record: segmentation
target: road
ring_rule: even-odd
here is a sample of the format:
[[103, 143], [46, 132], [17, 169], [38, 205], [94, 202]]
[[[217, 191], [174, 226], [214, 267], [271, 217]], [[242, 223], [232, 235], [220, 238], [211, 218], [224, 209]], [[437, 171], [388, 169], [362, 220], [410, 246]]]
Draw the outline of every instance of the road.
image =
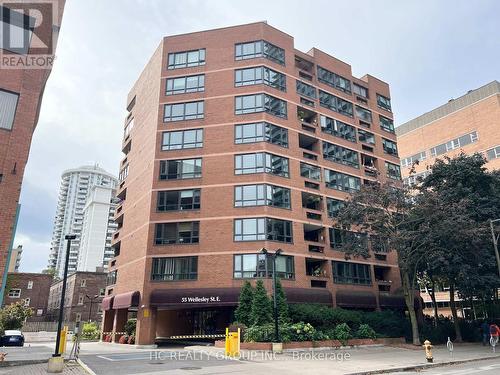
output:
[[416, 372], [392, 373], [395, 374], [402, 374], [406, 375], [411, 374], [416, 374], [423, 375], [421, 374], [436, 375], [467, 375], [471, 374], [488, 375], [496, 375], [500, 374], [500, 359], [496, 359], [486, 360], [471, 362], [459, 365], [453, 365], [442, 367], [433, 368]]

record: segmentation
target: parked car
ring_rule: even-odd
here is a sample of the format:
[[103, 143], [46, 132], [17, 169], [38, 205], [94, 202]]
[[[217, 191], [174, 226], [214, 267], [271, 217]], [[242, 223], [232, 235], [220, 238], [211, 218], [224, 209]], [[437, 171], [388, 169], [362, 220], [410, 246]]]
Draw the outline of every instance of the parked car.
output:
[[5, 330], [4, 334], [1, 338], [1, 345], [4, 346], [24, 346], [24, 337], [21, 331], [17, 330]]

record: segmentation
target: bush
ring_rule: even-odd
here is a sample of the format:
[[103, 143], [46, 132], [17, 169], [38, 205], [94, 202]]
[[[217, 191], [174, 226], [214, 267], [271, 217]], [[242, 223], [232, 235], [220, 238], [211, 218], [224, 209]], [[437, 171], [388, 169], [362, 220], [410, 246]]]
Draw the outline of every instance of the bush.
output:
[[245, 281], [241, 289], [239, 297], [238, 306], [235, 311], [235, 317], [237, 321], [247, 326], [252, 323], [251, 317], [251, 313], [254, 295], [254, 290], [252, 286], [249, 281]]
[[124, 325], [124, 330], [127, 334], [129, 336], [134, 336], [136, 331], [136, 329], [137, 319], [128, 319], [126, 323]]
[[87, 340], [95, 340], [99, 339], [99, 337], [100, 333], [99, 328], [95, 322], [85, 322], [87, 323], [83, 323], [83, 326], [81, 332], [81, 338]]
[[355, 334], [356, 338], [367, 339], [376, 339], [377, 335], [375, 331], [367, 324], [361, 324]]
[[333, 331], [333, 338], [340, 341], [342, 345], [346, 345], [348, 340], [352, 338], [351, 329], [346, 323], [343, 323], [336, 326]]
[[252, 324], [259, 326], [264, 325], [272, 320], [272, 308], [270, 300], [268, 296], [262, 280], [258, 280], [254, 291], [253, 298], [252, 307], [250, 317]]
[[32, 308], [28, 307], [25, 307], [23, 303], [17, 302], [3, 307], [0, 311], [0, 327], [2, 331], [1, 333], [3, 334], [3, 330], [20, 330], [27, 318], [31, 317], [33, 313]]
[[229, 332], [237, 332], [239, 327], [240, 330], [240, 342], [243, 342], [247, 327], [245, 324], [238, 322], [233, 322], [233, 323], [229, 325]]
[[[280, 324], [279, 329], [280, 338], [282, 342], [299, 341], [310, 341], [323, 340], [329, 338], [319, 331], [317, 331], [310, 323], [298, 322], [300, 323], [290, 324], [288, 323]], [[247, 328], [244, 338], [246, 342], [274, 342], [275, 338], [275, 328], [273, 323], [269, 323], [261, 326], [254, 326]]]

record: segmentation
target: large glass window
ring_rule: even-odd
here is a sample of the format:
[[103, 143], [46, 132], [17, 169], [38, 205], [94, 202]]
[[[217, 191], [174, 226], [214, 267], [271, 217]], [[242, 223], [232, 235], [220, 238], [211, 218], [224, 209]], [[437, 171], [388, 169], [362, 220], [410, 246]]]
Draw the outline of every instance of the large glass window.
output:
[[173, 150], [185, 149], [198, 148], [203, 147], [203, 129], [195, 129], [193, 130], [174, 131], [168, 132], [163, 132], [162, 145], [162, 151]]
[[158, 258], [153, 258], [152, 263], [151, 281], [163, 281], [186, 280], [196, 280], [197, 278], [198, 259], [195, 255], [191, 257], [180, 257]]
[[360, 142], [371, 144], [375, 145], [375, 135], [372, 133], [359, 129], [358, 132], [358, 138]]
[[196, 178], [200, 178], [202, 169], [202, 158], [197, 158], [195, 159], [167, 160], [160, 161], [160, 180], [183, 179]]
[[366, 250], [368, 249], [368, 239], [367, 234], [350, 231], [344, 230], [337, 228], [329, 228], [330, 244], [331, 248], [341, 248], [345, 246], [350, 246], [355, 247]]
[[296, 90], [299, 95], [301, 95], [314, 99], [316, 99], [316, 89], [312, 86], [298, 80], [296, 82]]
[[235, 86], [239, 87], [240, 86], [254, 85], [263, 83], [269, 86], [273, 87], [282, 91], [286, 91], [286, 76], [283, 74], [266, 67], [255, 67], [235, 70]]
[[346, 165], [356, 168], [359, 168], [359, 155], [356, 151], [337, 145], [324, 141], [322, 142], [323, 148], [323, 157], [327, 160]]
[[319, 89], [319, 95], [320, 105], [331, 110], [345, 115], [353, 118], [353, 104], [350, 102], [340, 98]]
[[278, 63], [285, 66], [285, 53], [284, 49], [283, 49], [263, 40], [259, 40], [261, 41], [257, 41], [235, 44], [235, 60], [241, 60], [261, 57], [265, 57], [270, 60]]
[[13, 125], [15, 115], [19, 96], [20, 95], [12, 92], [6, 91], [0, 89], [0, 129], [11, 130]]
[[320, 116], [320, 122], [322, 131], [335, 136], [341, 138], [348, 140], [352, 142], [356, 142], [356, 131], [354, 127], [343, 122], [321, 115]]
[[381, 115], [379, 115], [380, 125], [381, 129], [388, 132], [393, 133], [395, 132], [394, 128], [394, 124], [393, 120], [388, 118]]
[[200, 209], [200, 203], [201, 189], [190, 189], [188, 190], [158, 191], [157, 198], [157, 210], [161, 212], [167, 211], [188, 210]]
[[199, 243], [199, 224], [198, 220], [193, 222], [162, 223], [155, 224], [155, 245], [178, 244], [184, 244]]
[[301, 162], [300, 165], [300, 170], [301, 176], [306, 178], [320, 181], [321, 179], [321, 168], [316, 166]]
[[180, 77], [167, 79], [166, 84], [166, 95], [171, 95], [187, 93], [198, 92], [203, 92], [205, 87], [205, 75], [201, 74], [203, 75], [199, 75]]
[[273, 185], [262, 184], [253, 185], [235, 186], [235, 207], [239, 207], [258, 206], [265, 205], [282, 208], [291, 208], [291, 196], [290, 189], [285, 188]]
[[350, 94], [351, 92], [351, 82], [347, 79], [339, 75], [319, 66], [317, 67], [318, 77], [318, 81], [319, 81], [339, 90], [346, 92]]
[[486, 154], [487, 160], [492, 160], [498, 158], [500, 158], [500, 146], [497, 146], [486, 151]]
[[266, 122], [257, 122], [259, 123], [239, 124], [235, 125], [235, 142], [236, 144], [260, 142], [264, 141], [284, 147], [288, 147], [288, 129]]
[[385, 153], [396, 156], [398, 155], [398, 151], [396, 142], [383, 138], [382, 139], [383, 149]]
[[355, 107], [356, 112], [356, 116], [363, 121], [371, 123], [372, 121], [372, 114], [370, 110], [364, 108], [357, 105]]
[[387, 162], [385, 162], [386, 174], [386, 176], [392, 179], [401, 180], [401, 173], [400, 166], [398, 165]]
[[[234, 278], [250, 278], [273, 277], [273, 259], [263, 254], [239, 254], [234, 256]], [[294, 259], [292, 256], [280, 255], [276, 257], [276, 277], [283, 278], [294, 279]]]
[[344, 201], [328, 197], [326, 199], [327, 205], [327, 209], [328, 217], [333, 218], [337, 216], [340, 211], [344, 206]]
[[365, 99], [368, 99], [368, 89], [353, 82], [353, 93]]
[[265, 173], [275, 174], [284, 177], [289, 177], [289, 159], [268, 153], [253, 153], [251, 154], [235, 155], [235, 174]]
[[371, 277], [370, 266], [365, 264], [354, 263], [348, 262], [344, 262], [332, 261], [333, 271], [334, 283], [345, 284], [349, 284], [372, 285]]
[[288, 221], [270, 218], [250, 218], [248, 219], [236, 219], [234, 222], [234, 241], [256, 241], [265, 240], [289, 243], [293, 243], [292, 222]]
[[361, 182], [360, 178], [339, 172], [326, 169], [324, 170], [325, 177], [325, 183], [328, 188], [336, 189], [337, 190], [351, 192], [355, 191], [359, 191], [361, 187]]
[[434, 147], [430, 149], [432, 157], [438, 156], [454, 149], [459, 148], [474, 142], [478, 140], [477, 132], [475, 131], [470, 133], [454, 139], [447, 142]]
[[203, 65], [205, 65], [205, 49], [198, 49], [200, 50], [195, 50], [172, 53], [168, 53], [168, 69], [176, 69], [180, 68], [193, 67]]
[[377, 93], [377, 105], [382, 108], [388, 111], [391, 111], [391, 103], [390, 98], [388, 98], [384, 96]]
[[253, 95], [237, 96], [235, 99], [235, 114], [239, 115], [244, 114], [262, 112], [266, 112], [276, 116], [286, 118], [287, 114], [287, 105], [286, 101], [264, 94], [251, 94]]
[[196, 102], [192, 102], [172, 104], [165, 104], [164, 109], [164, 122], [169, 122], [187, 120], [200, 119], [204, 118], [204, 101], [198, 101]]

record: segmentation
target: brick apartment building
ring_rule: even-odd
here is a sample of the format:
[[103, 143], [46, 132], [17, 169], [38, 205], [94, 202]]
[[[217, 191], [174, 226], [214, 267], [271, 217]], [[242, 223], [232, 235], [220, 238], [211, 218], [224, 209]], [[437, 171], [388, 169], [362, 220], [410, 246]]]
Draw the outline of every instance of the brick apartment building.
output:
[[[64, 322], [95, 321], [99, 322], [102, 318], [101, 301], [105, 294], [106, 276], [106, 272], [88, 272], [78, 271], [68, 275], [64, 311]], [[63, 281], [56, 282], [50, 286], [50, 291], [48, 297], [48, 302], [49, 320], [57, 320], [59, 312], [60, 303]]]
[[371, 258], [347, 261], [338, 248], [356, 234], [334, 228], [334, 218], [344, 199], [363, 184], [389, 180], [401, 180], [388, 84], [370, 75], [357, 78], [352, 75], [351, 66], [315, 48], [306, 53], [296, 50], [293, 38], [263, 22], [168, 37], [163, 39], [129, 94], [127, 106], [118, 197], [122, 200], [114, 217], [119, 226], [113, 241], [116, 256], [110, 263], [109, 285], [104, 303], [103, 331], [121, 331], [130, 311], [138, 314], [137, 343], [148, 344], [159, 338], [183, 335], [221, 333], [231, 320], [243, 280], [262, 278], [269, 292], [272, 286], [270, 264], [260, 252], [261, 248], [284, 251], [277, 259], [277, 270], [290, 303], [317, 303], [355, 309], [403, 308], [396, 255], [375, 238], [363, 238], [364, 246], [370, 247]]
[[33, 273], [8, 273], [7, 284], [3, 302], [3, 306], [9, 305], [13, 303], [21, 302], [26, 306], [32, 308], [33, 312], [31, 320], [41, 319], [43, 317], [47, 314], [47, 303], [49, 295], [49, 291], [53, 278], [51, 274]]
[[[3, 280], [2, 289], [5, 284], [4, 274], [9, 251], [11, 250], [19, 210], [18, 203], [25, 166], [27, 161], [33, 132], [37, 124], [44, 89], [51, 70], [50, 68], [37, 68], [27, 67], [23, 69], [18, 66], [13, 70], [1, 65], [0, 72], [0, 229], [0, 280]], [[8, 6], [17, 10], [11, 10], [2, 4], [0, 8], [0, 28], [11, 32], [3, 32], [0, 44], [0, 54], [4, 57], [20, 58], [24, 56], [37, 57], [44, 53], [51, 55], [54, 52], [61, 22], [65, 0], [49, 0], [43, 4], [10, 2]], [[43, 20], [33, 33], [29, 26], [36, 21], [31, 17], [22, 15], [22, 10], [26, 15], [31, 5], [36, 7]], [[19, 43], [19, 39], [25, 41], [22, 48], [17, 43], [13, 46], [9, 40], [9, 35]], [[40, 40], [50, 44], [50, 48], [37, 48]], [[31, 16], [38, 13], [31, 11]], [[52, 25], [48, 23], [52, 18]]]

